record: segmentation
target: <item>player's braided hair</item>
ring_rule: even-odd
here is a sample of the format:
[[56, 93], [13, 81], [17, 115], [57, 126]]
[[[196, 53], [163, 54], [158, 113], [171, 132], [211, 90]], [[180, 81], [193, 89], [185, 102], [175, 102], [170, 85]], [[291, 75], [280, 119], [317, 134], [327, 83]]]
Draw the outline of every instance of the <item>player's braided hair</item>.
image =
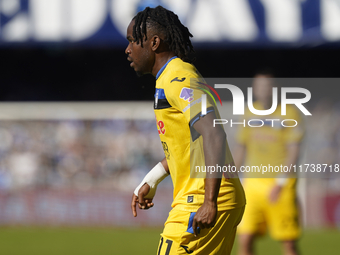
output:
[[176, 14], [168, 10], [161, 6], [157, 6], [156, 8], [147, 7], [142, 11], [137, 14], [133, 19], [135, 20], [135, 24], [133, 28], [133, 37], [138, 45], [139, 41], [143, 48], [143, 37], [146, 41], [147, 37], [147, 28], [151, 28], [165, 36], [164, 40], [168, 45], [170, 50], [176, 54], [180, 58], [184, 60], [188, 60], [188, 54], [194, 51], [190, 38], [194, 36], [189, 32], [188, 28], [183, 25], [178, 18]]

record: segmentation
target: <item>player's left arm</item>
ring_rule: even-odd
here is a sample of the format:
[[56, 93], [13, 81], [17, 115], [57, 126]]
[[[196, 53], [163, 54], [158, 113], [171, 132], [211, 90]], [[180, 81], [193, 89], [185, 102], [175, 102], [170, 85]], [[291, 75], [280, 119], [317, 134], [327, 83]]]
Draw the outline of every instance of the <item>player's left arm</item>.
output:
[[[282, 189], [288, 180], [288, 178], [294, 178], [294, 177], [293, 173], [287, 173], [283, 175], [282, 175], [277, 178], [276, 184], [271, 191], [269, 196], [269, 200], [273, 203], [277, 201], [282, 190]], [[288, 167], [296, 165], [298, 161], [300, 152], [300, 143], [290, 143], [286, 145], [287, 155], [284, 166], [288, 166]]]
[[294, 143], [290, 143], [286, 145], [287, 153], [286, 164], [284, 165], [288, 166], [293, 165], [293, 166], [297, 164], [298, 158], [299, 160], [300, 148], [301, 144], [298, 142]]
[[[225, 163], [226, 147], [226, 134], [220, 124], [213, 128], [213, 120], [217, 118], [214, 111], [209, 113], [205, 116], [200, 118], [193, 126], [196, 131], [202, 135], [203, 139], [203, 146], [206, 166], [214, 166], [218, 165], [222, 167]], [[193, 230], [196, 237], [197, 234], [197, 227], [203, 228], [210, 228], [214, 226], [217, 213], [217, 202], [221, 181], [221, 173], [207, 173], [207, 176], [205, 180], [205, 196], [203, 205], [198, 210], [193, 220]]]
[[[304, 124], [303, 120], [298, 112], [293, 108], [289, 108], [289, 118], [296, 120], [299, 123], [298, 126], [291, 128], [287, 128], [284, 132], [284, 138], [286, 142], [286, 153], [287, 151], [286, 158], [284, 164], [288, 168], [292, 169], [292, 167], [298, 163], [300, 153], [301, 143], [304, 136], [304, 130], [305, 132]], [[288, 180], [288, 178], [295, 178], [294, 173], [289, 173], [289, 172], [280, 175], [276, 180], [276, 184], [271, 191], [269, 196], [269, 200], [273, 203], [277, 201], [281, 192], [282, 188], [284, 187]]]

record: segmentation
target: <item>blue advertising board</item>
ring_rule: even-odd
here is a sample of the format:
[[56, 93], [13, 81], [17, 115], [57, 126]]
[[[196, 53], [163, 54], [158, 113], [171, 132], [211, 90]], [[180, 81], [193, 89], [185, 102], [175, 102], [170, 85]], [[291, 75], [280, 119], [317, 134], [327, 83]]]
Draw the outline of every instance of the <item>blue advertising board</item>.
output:
[[79, 46], [98, 47], [107, 46], [120, 48], [126, 46], [125, 32], [127, 26], [134, 15], [147, 6], [153, 6], [161, 5], [175, 12], [194, 36], [193, 41], [196, 46], [209, 47], [286, 47], [314, 47], [322, 45], [340, 45], [340, 0], [199, 0], [44, 0], [0, 0], [0, 47], [33, 46], [41, 46], [53, 44], [65, 46]]

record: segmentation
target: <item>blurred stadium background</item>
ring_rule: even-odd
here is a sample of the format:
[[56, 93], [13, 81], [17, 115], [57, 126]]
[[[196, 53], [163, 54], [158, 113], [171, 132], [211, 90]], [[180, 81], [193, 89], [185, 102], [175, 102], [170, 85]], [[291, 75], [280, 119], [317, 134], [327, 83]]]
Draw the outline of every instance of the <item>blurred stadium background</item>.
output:
[[[157, 132], [153, 111], [154, 77], [148, 76], [137, 78], [126, 59], [124, 51], [127, 44], [125, 37], [126, 28], [132, 17], [146, 6], [162, 5], [174, 11], [193, 33], [197, 59], [195, 64], [204, 77], [252, 77], [258, 69], [269, 67], [280, 77], [317, 77], [321, 78], [339, 77], [340, 37], [340, 0], [234, 0], [224, 1], [186, 0], [0, 0], [0, 240], [0, 254], [155, 254], [160, 231], [170, 209], [172, 187], [169, 178], [160, 186], [153, 209], [147, 212], [140, 212], [137, 218], [133, 218], [130, 209], [131, 193], [144, 175], [164, 155]], [[303, 254], [340, 254], [340, 172], [338, 176], [325, 176], [321, 178], [300, 179], [299, 190], [305, 233], [300, 244]], [[334, 86], [326, 88], [319, 84], [306, 87], [313, 93], [309, 106], [314, 118], [308, 120], [302, 163], [340, 163], [340, 87]], [[278, 247], [266, 238], [258, 245], [263, 254], [278, 254]], [[229, 143], [233, 146], [233, 130], [228, 128]]]

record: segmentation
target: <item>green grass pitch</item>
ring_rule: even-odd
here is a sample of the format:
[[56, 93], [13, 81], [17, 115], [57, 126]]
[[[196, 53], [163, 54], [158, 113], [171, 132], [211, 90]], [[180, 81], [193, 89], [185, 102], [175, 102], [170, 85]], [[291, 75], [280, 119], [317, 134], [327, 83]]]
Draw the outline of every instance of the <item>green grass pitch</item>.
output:
[[[113, 228], [95, 228], [39, 227], [0, 227], [0, 255], [75, 255], [79, 254], [84, 255], [143, 255], [156, 254], [161, 228], [145, 228], [127, 229], [123, 228], [119, 229]], [[322, 254], [333, 255], [338, 255], [340, 250], [340, 230], [323, 230], [310, 230], [305, 232], [299, 244], [302, 255], [318, 255]], [[273, 255], [280, 254], [280, 248], [278, 244], [267, 237], [262, 237], [257, 245], [258, 254], [267, 255]], [[232, 255], [236, 255], [235, 248]]]

